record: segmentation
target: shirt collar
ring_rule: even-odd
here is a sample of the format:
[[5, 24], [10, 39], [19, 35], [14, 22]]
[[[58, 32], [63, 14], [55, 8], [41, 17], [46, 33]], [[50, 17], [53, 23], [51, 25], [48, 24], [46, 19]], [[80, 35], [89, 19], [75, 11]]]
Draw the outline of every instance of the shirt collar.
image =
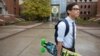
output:
[[71, 22], [75, 22], [75, 20], [72, 20], [71, 17], [67, 16], [65, 19]]

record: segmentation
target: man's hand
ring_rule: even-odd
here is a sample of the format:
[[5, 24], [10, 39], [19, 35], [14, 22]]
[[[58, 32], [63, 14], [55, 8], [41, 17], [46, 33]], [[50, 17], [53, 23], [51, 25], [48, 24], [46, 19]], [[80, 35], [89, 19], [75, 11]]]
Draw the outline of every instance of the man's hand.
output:
[[61, 56], [62, 46], [62, 42], [58, 42], [57, 47], [57, 56]]

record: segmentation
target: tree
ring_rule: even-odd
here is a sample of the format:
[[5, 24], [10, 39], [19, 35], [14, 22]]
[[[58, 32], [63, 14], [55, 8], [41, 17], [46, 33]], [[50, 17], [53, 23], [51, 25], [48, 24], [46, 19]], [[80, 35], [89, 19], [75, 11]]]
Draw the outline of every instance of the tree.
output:
[[[31, 20], [39, 18], [40, 20], [44, 18], [50, 16], [51, 10], [50, 0], [24, 0], [24, 3], [22, 5], [23, 9], [22, 10], [22, 15], [26, 16], [28, 19], [33, 19]], [[44, 19], [44, 20], [45, 20], [46, 19]]]

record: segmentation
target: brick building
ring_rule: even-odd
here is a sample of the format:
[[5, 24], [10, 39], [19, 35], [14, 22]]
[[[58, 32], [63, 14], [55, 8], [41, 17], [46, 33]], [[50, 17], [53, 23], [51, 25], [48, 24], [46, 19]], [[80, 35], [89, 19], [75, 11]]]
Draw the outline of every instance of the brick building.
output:
[[97, 16], [96, 14], [97, 18], [100, 18], [100, 0], [98, 0], [97, 7]]
[[68, 3], [75, 2], [77, 2], [79, 5], [81, 9], [80, 12], [80, 17], [84, 19], [84, 20], [88, 20], [88, 19], [92, 18], [96, 17], [94, 18], [99, 17], [100, 19], [100, 5], [99, 7], [100, 3], [100, 0], [67, 0]]
[[19, 0], [0, 0], [0, 20], [3, 20], [5, 22], [14, 22], [15, 18], [18, 17], [19, 17]]
[[11, 14], [17, 17], [19, 16], [19, 0], [4, 0], [6, 8], [6, 9], [8, 12], [8, 14]]

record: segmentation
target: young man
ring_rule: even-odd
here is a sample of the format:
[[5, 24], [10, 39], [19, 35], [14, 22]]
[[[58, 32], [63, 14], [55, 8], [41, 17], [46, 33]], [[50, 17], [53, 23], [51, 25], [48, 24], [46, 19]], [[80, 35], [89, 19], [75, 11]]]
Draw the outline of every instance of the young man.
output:
[[76, 30], [75, 19], [79, 16], [80, 12], [80, 10], [78, 9], [80, 9], [77, 3], [72, 3], [70, 4], [66, 7], [67, 17], [64, 19], [67, 20], [69, 26], [69, 30], [67, 35], [65, 37], [64, 35], [66, 30], [66, 26], [65, 22], [61, 21], [58, 25], [58, 27], [57, 25], [58, 29], [57, 34], [58, 34], [57, 39], [58, 43], [56, 44], [57, 48], [57, 56], [61, 56], [62, 47], [63, 48], [64, 48], [73, 52], [75, 52], [75, 47], [74, 49], [76, 35]]

